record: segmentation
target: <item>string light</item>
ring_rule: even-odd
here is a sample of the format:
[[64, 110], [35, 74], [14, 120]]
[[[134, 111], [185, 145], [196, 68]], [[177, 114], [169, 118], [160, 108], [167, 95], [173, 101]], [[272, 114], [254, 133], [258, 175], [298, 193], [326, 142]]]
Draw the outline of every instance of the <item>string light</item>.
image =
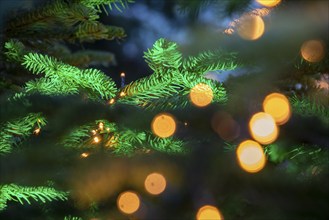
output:
[[223, 216], [222, 215], [219, 210], [215, 207], [210, 205], [206, 205], [202, 207], [198, 210], [196, 217], [197, 220], [224, 220]]
[[101, 122], [99, 124], [99, 129], [102, 131], [104, 128], [104, 124], [105, 123]]
[[93, 138], [93, 142], [95, 143], [99, 143], [100, 142], [100, 138], [97, 136]]
[[257, 0], [255, 1], [262, 5], [266, 7], [273, 7], [277, 5], [282, 1], [280, 0]]
[[120, 75], [121, 79], [121, 87], [122, 89], [125, 85], [125, 74], [123, 71]]
[[110, 132], [110, 128], [106, 128], [106, 131], [109, 132]]
[[96, 135], [97, 131], [96, 133], [96, 130], [92, 130], [91, 133], [94, 135]]
[[260, 112], [253, 115], [249, 123], [249, 129], [252, 136], [255, 140], [262, 144], [269, 144], [275, 141], [278, 136], [278, 128], [272, 116], [269, 114], [262, 112]]
[[88, 157], [89, 155], [90, 154], [85, 152], [81, 154], [81, 157], [84, 158]]
[[126, 95], [125, 92], [121, 91], [119, 95], [120, 97], [124, 97]]
[[306, 60], [310, 62], [318, 62], [322, 60], [325, 54], [325, 51], [323, 42], [318, 40], [310, 40], [305, 42], [304, 42], [302, 46], [301, 47], [301, 56]]
[[239, 20], [238, 26], [237, 27], [237, 31], [240, 37], [246, 40], [256, 40], [260, 38], [263, 34], [265, 30], [265, 24], [263, 20], [260, 16], [255, 15], [245, 14]]
[[291, 110], [289, 101], [285, 95], [278, 93], [273, 93], [269, 95], [264, 99], [263, 106], [264, 112], [268, 113], [269, 114], [274, 118], [275, 122], [279, 125], [286, 123], [289, 119], [291, 115]]
[[115, 99], [114, 100], [113, 98], [109, 100], [108, 104], [112, 105], [113, 103], [114, 105]]
[[242, 142], [238, 147], [236, 152], [239, 164], [241, 168], [248, 172], [253, 173], [259, 172], [265, 166], [266, 160], [263, 149], [257, 142], [251, 140], [247, 140], [247, 141]]
[[190, 92], [190, 99], [193, 104], [199, 107], [204, 107], [208, 105], [212, 102], [213, 96], [212, 88], [208, 85], [203, 83], [199, 83], [192, 88]]
[[157, 195], [161, 193], [165, 190], [166, 186], [166, 181], [165, 177], [161, 174], [157, 173], [150, 173], [146, 178], [144, 184], [145, 188], [150, 194]]
[[128, 191], [121, 193], [118, 197], [117, 202], [117, 206], [120, 211], [126, 214], [131, 214], [135, 212], [139, 209], [140, 204], [140, 200], [138, 196], [135, 192], [129, 191]]
[[161, 113], [157, 115], [156, 115], [151, 123], [151, 128], [153, 133], [158, 136], [164, 138], [169, 137], [173, 135], [176, 129], [176, 124], [175, 120], [173, 116], [167, 113]]
[[40, 133], [41, 129], [42, 128], [37, 128], [32, 132], [36, 135], [38, 135]]

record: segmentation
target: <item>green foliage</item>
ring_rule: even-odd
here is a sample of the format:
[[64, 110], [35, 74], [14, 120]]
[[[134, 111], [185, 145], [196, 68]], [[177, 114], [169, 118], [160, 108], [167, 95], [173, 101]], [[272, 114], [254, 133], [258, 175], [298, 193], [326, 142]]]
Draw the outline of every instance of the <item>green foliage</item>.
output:
[[0, 155], [10, 153], [12, 150], [13, 145], [17, 145], [20, 142], [25, 138], [29, 136], [34, 132], [31, 131], [37, 128], [40, 128], [46, 124], [46, 120], [45, 119], [41, 114], [42, 113], [31, 113], [26, 116], [6, 123], [0, 127], [1, 130], [0, 135], [1, 133], [0, 146]]
[[65, 220], [82, 220], [82, 218], [78, 217], [69, 216], [65, 216], [64, 219]]
[[133, 0], [79, 0], [81, 3], [82, 4], [88, 7], [97, 8], [99, 11], [102, 6], [105, 11], [107, 10], [103, 7], [106, 5], [110, 8], [111, 11], [114, 6], [118, 11], [121, 11], [121, 8], [126, 8], [128, 4], [134, 2]]
[[14, 61], [21, 62], [22, 60], [23, 55], [25, 54], [24, 49], [25, 51], [25, 47], [20, 41], [14, 40], [11, 39], [11, 40], [5, 43], [5, 49], [7, 49], [8, 50], [4, 53], [9, 60]]
[[329, 124], [329, 109], [321, 104], [317, 104], [314, 100], [310, 100], [312, 99], [305, 97], [299, 98], [296, 96], [294, 96], [290, 98], [290, 102], [292, 106], [294, 112], [305, 117], [316, 117], [320, 118], [323, 123]]
[[48, 201], [60, 200], [65, 201], [63, 200], [67, 200], [67, 193], [55, 190], [54, 188], [46, 187], [25, 187], [19, 186], [15, 184], [7, 184], [9, 185], [4, 185], [0, 186], [0, 210], [2, 210], [7, 207], [6, 206], [6, 202], [9, 201], [14, 201], [18, 202], [22, 204], [26, 203], [31, 204], [31, 200], [32, 200], [44, 203]]
[[153, 149], [160, 152], [173, 153], [181, 153], [185, 152], [185, 149], [183, 147], [184, 142], [183, 141], [174, 139], [173, 137], [165, 138], [154, 137], [153, 133], [152, 135], [147, 135], [147, 141], [152, 149]]

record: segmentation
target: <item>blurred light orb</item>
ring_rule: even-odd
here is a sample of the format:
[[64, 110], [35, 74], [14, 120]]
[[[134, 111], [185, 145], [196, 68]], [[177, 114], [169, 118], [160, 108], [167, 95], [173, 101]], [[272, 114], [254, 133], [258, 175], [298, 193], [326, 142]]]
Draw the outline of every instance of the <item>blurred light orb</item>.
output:
[[265, 29], [265, 24], [263, 20], [260, 16], [255, 15], [245, 14], [239, 20], [238, 26], [237, 27], [237, 31], [240, 37], [246, 40], [256, 40], [260, 38], [264, 33]]
[[166, 186], [166, 180], [164, 176], [158, 173], [150, 173], [146, 178], [144, 184], [145, 188], [150, 194], [157, 195], [161, 193], [165, 190]]
[[238, 137], [240, 133], [240, 127], [238, 123], [233, 119], [231, 115], [226, 112], [220, 111], [218, 112], [217, 112], [212, 116], [211, 123], [212, 128], [223, 140], [227, 141], [231, 141]]
[[197, 220], [224, 220], [223, 216], [222, 215], [218, 209], [216, 207], [208, 205], [206, 205], [202, 207], [198, 210], [196, 217]]
[[261, 112], [254, 114], [249, 122], [249, 129], [252, 136], [255, 140], [262, 144], [269, 144], [275, 141], [278, 136], [278, 128], [273, 118], [270, 114], [262, 112]]
[[247, 140], [247, 141], [242, 142], [238, 147], [236, 152], [239, 164], [242, 169], [248, 172], [253, 173], [259, 172], [260, 170], [264, 168], [266, 161], [266, 160], [263, 149], [257, 142], [251, 140]]
[[213, 97], [213, 93], [212, 88], [208, 85], [204, 83], [199, 83], [192, 88], [190, 92], [190, 99], [193, 104], [199, 107], [204, 107], [208, 105], [212, 102]]
[[270, 114], [278, 125], [282, 125], [288, 121], [291, 115], [291, 109], [289, 101], [285, 95], [278, 93], [273, 93], [269, 95], [264, 99], [263, 106], [264, 112]]
[[129, 191], [128, 191], [121, 193], [118, 197], [117, 202], [117, 206], [119, 210], [126, 214], [131, 214], [135, 212], [139, 209], [140, 205], [140, 200], [138, 196], [135, 192]]
[[325, 54], [325, 47], [323, 42], [318, 40], [311, 40], [307, 41], [302, 44], [300, 52], [301, 52], [301, 56], [307, 61], [312, 62], [318, 62], [322, 60]]
[[257, 0], [255, 1], [262, 5], [266, 7], [273, 7], [277, 5], [282, 1], [280, 0]]
[[173, 135], [176, 129], [176, 124], [175, 120], [173, 116], [167, 113], [161, 113], [157, 115], [156, 115], [153, 120], [151, 124], [152, 132], [156, 135], [160, 137], [165, 138], [169, 137]]

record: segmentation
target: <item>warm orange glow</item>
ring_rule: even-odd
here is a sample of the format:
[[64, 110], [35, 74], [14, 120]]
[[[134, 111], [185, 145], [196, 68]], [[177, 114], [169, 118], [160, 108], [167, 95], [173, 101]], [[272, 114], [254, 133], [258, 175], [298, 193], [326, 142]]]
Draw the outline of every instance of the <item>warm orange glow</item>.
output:
[[125, 73], [123, 71], [120, 75], [120, 77], [125, 77]]
[[99, 124], [99, 129], [102, 130], [104, 129], [104, 124], [105, 123], [101, 122]]
[[41, 129], [42, 128], [37, 128], [32, 132], [36, 135], [38, 135], [40, 133]]
[[112, 103], [113, 105], [115, 101], [112, 97], [112, 100], [111, 98], [109, 102], [107, 102], [111, 105]]
[[93, 138], [93, 142], [95, 143], [99, 143], [100, 142], [100, 138], [96, 136], [96, 137]]
[[92, 130], [91, 133], [94, 135], [96, 135], [97, 131], [96, 133], [96, 130]]
[[238, 33], [240, 36], [242, 38], [246, 40], [256, 40], [262, 36], [265, 30], [265, 25], [263, 19], [259, 16], [255, 15], [245, 14], [239, 19], [239, 23], [237, 29]]
[[144, 184], [145, 188], [150, 194], [157, 195], [161, 193], [165, 190], [166, 186], [166, 180], [164, 176], [158, 173], [150, 173], [146, 178]]
[[140, 205], [140, 200], [137, 194], [133, 192], [129, 191], [128, 191], [120, 194], [117, 200], [117, 206], [119, 210], [126, 214], [131, 214], [137, 211]]
[[287, 122], [289, 119], [291, 115], [291, 110], [289, 100], [283, 94], [277, 93], [272, 93], [266, 97], [263, 103], [263, 107], [264, 111], [272, 116], [277, 124], [281, 125]]
[[325, 54], [325, 50], [323, 42], [322, 42], [318, 40], [312, 40], [304, 42], [301, 48], [301, 54], [304, 59], [310, 62], [318, 62], [322, 60]]
[[199, 107], [203, 107], [209, 105], [212, 101], [213, 97], [213, 93], [211, 87], [208, 85], [203, 83], [199, 83], [191, 89], [190, 94], [190, 98], [192, 103], [197, 106]]
[[88, 157], [89, 155], [90, 154], [85, 152], [81, 154], [81, 157], [84, 158]]
[[173, 135], [176, 129], [176, 123], [174, 119], [170, 114], [165, 113], [161, 113], [157, 115], [156, 115], [153, 120], [151, 124], [152, 132], [156, 135], [163, 138], [169, 137]]
[[120, 92], [119, 96], [122, 97], [126, 95], [125, 92], [121, 91], [123, 92]]
[[236, 152], [237, 154], [238, 161], [241, 168], [248, 172], [253, 173], [260, 171], [265, 166], [266, 160], [263, 149], [257, 142], [251, 140], [247, 140], [247, 141], [242, 142], [238, 147]]
[[266, 7], [273, 7], [277, 5], [282, 1], [280, 0], [257, 0], [255, 1], [262, 5]]
[[275, 122], [275, 121], [271, 115], [263, 112], [259, 112], [259, 113], [254, 114], [249, 123], [249, 129], [252, 136], [255, 140], [262, 144], [269, 144], [275, 141], [278, 136], [278, 128]]
[[221, 214], [217, 208], [213, 206], [207, 205], [206, 205], [202, 207], [198, 210], [196, 217], [197, 220], [224, 220], [223, 216]]

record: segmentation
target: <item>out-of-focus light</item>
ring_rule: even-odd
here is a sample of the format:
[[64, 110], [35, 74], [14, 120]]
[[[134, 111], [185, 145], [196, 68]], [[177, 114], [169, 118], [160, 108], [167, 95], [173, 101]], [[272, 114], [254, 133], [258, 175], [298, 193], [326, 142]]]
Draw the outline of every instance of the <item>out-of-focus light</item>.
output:
[[84, 158], [88, 157], [89, 155], [90, 154], [85, 152], [81, 154], [81, 157]]
[[263, 104], [263, 107], [264, 111], [272, 116], [277, 124], [281, 125], [287, 122], [289, 119], [291, 115], [291, 110], [289, 100], [283, 94], [277, 93], [273, 93], [265, 97]]
[[266, 160], [263, 149], [257, 142], [251, 140], [247, 140], [247, 141], [242, 142], [238, 147], [236, 152], [237, 154], [238, 161], [241, 168], [246, 171], [252, 173], [259, 172], [265, 166]]
[[40, 133], [41, 129], [42, 128], [37, 128], [32, 132], [36, 135], [38, 135]]
[[95, 143], [99, 143], [100, 142], [100, 138], [97, 136], [93, 138], [93, 142]]
[[325, 54], [325, 47], [323, 42], [318, 40], [311, 40], [304, 42], [301, 47], [301, 55], [306, 61], [313, 62], [318, 62], [322, 60]]
[[190, 98], [192, 103], [197, 106], [200, 107], [204, 107], [208, 105], [212, 102], [213, 97], [213, 93], [211, 87], [208, 85], [203, 83], [199, 83], [191, 89], [190, 94]]
[[239, 20], [239, 22], [237, 28], [238, 33], [240, 37], [246, 40], [256, 40], [260, 38], [264, 33], [265, 29], [265, 24], [263, 20], [260, 16], [255, 15], [245, 14]]
[[225, 112], [216, 112], [213, 116], [211, 120], [211, 125], [213, 129], [220, 137], [226, 141], [231, 141], [238, 137], [240, 133], [240, 127], [237, 122], [233, 119], [231, 115]]
[[222, 215], [218, 209], [216, 207], [208, 205], [206, 205], [202, 207], [198, 210], [196, 217], [197, 220], [224, 220], [223, 216]]
[[126, 95], [125, 92], [121, 91], [119, 95], [120, 97], [124, 97]]
[[96, 135], [97, 131], [96, 133], [96, 130], [92, 130], [91, 133], [94, 135]]
[[173, 135], [176, 129], [176, 124], [175, 120], [173, 116], [167, 113], [161, 113], [157, 115], [156, 115], [151, 123], [152, 132], [156, 135], [163, 138], [169, 137]]
[[126, 214], [131, 214], [135, 212], [139, 209], [140, 205], [140, 200], [138, 196], [135, 192], [129, 191], [128, 191], [121, 193], [118, 197], [117, 202], [117, 206], [120, 211]]
[[120, 77], [125, 77], [125, 73], [123, 71], [120, 75]]
[[282, 1], [280, 0], [257, 0], [255, 1], [262, 5], [266, 7], [273, 7], [277, 5]]
[[102, 130], [104, 129], [104, 124], [105, 123], [101, 122], [99, 124], [99, 129]]
[[249, 123], [249, 129], [252, 136], [255, 140], [262, 144], [269, 144], [275, 141], [278, 136], [278, 128], [275, 122], [275, 121], [271, 115], [263, 112], [259, 112], [252, 116], [252, 117]]
[[166, 186], [166, 180], [164, 176], [158, 173], [150, 173], [146, 178], [144, 184], [145, 188], [150, 194], [157, 195], [161, 193], [165, 190]]
[[114, 104], [115, 100], [116, 99], [111, 98], [113, 99], [110, 99], [108, 103], [111, 105]]

